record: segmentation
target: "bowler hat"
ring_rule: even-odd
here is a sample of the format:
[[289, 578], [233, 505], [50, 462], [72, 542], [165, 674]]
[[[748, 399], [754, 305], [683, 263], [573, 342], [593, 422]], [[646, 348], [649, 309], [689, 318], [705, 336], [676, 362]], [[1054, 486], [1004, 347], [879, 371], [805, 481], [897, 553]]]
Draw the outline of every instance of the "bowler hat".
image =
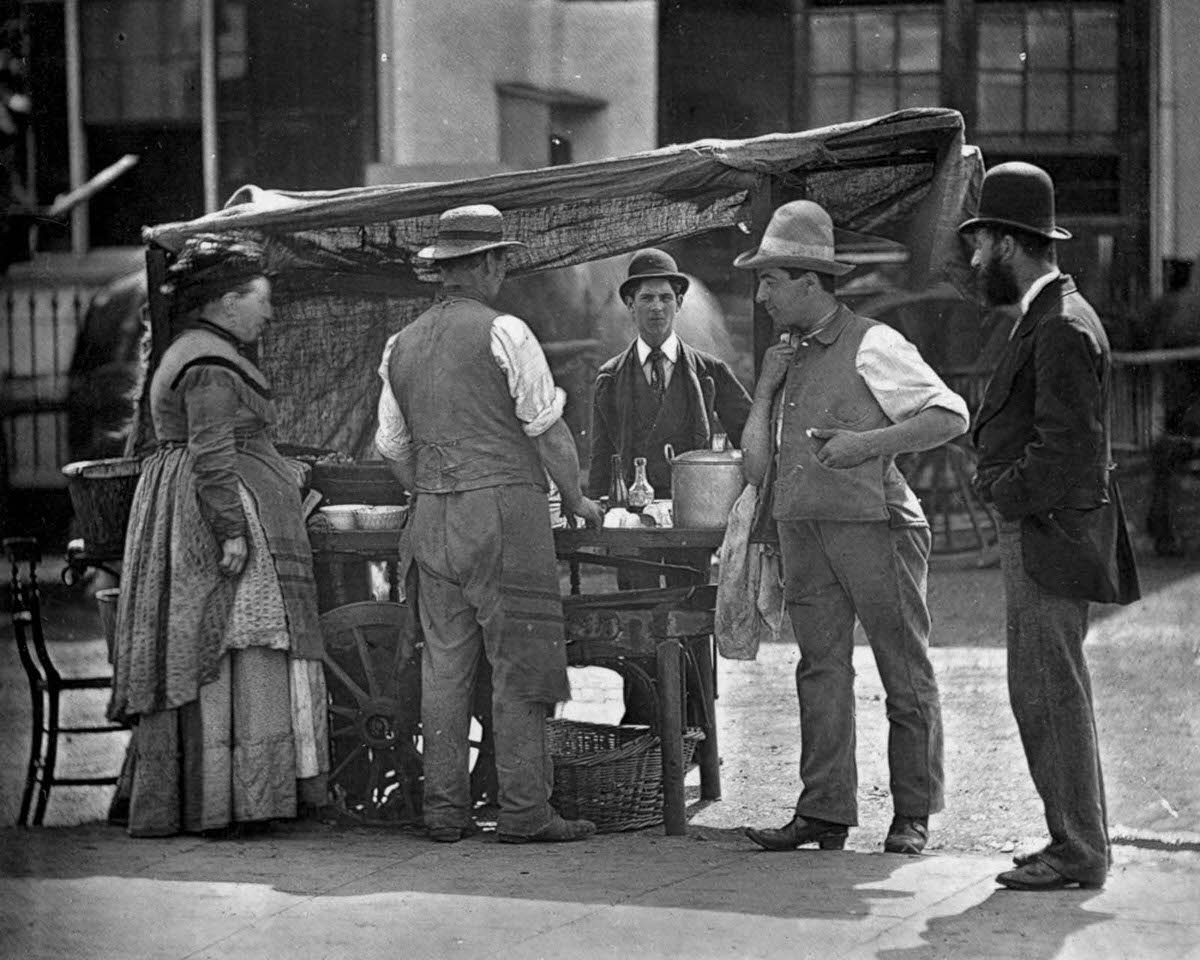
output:
[[853, 264], [835, 260], [834, 228], [831, 217], [819, 204], [808, 200], [796, 200], [783, 205], [773, 213], [758, 247], [754, 250], [741, 253], [733, 262], [733, 266], [744, 269], [764, 269], [770, 267], [790, 267], [838, 276], [844, 275], [853, 269]]
[[665, 279], [673, 281], [678, 285], [678, 294], [682, 295], [689, 288], [689, 281], [686, 276], [678, 272], [675, 260], [668, 253], [656, 248], [646, 248], [636, 252], [630, 262], [626, 278], [619, 287], [619, 295], [623, 301], [628, 287], [642, 280]]
[[982, 185], [979, 210], [975, 217], [962, 223], [958, 229], [961, 234], [983, 227], [1005, 228], [1034, 234], [1053, 241], [1071, 239], [1072, 233], [1056, 225], [1053, 181], [1045, 170], [1026, 162], [1014, 161], [1000, 164], [986, 172]]
[[503, 238], [503, 216], [497, 208], [489, 204], [478, 204], [451, 208], [440, 215], [438, 222], [437, 235], [434, 243], [417, 252], [417, 258], [436, 261], [451, 259], [502, 247], [523, 247], [527, 244]]

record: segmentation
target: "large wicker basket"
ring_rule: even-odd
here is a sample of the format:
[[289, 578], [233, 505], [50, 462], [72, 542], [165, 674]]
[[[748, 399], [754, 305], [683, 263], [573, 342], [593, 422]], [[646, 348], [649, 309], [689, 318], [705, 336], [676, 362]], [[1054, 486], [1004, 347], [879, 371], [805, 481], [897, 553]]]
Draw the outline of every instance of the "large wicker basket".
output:
[[62, 468], [68, 482], [68, 491], [75, 514], [79, 521], [87, 552], [94, 555], [107, 556], [119, 556], [123, 550], [126, 529], [141, 469], [141, 461], [135, 457], [75, 462]]
[[[616, 726], [555, 719], [547, 721], [547, 738], [554, 765], [554, 787], [551, 803], [565, 819], [590, 819], [601, 833], [636, 829], [660, 824], [663, 820], [662, 756], [660, 739], [643, 726]], [[705, 737], [699, 729], [688, 729], [683, 738], [684, 765], [690, 764], [696, 744]]]

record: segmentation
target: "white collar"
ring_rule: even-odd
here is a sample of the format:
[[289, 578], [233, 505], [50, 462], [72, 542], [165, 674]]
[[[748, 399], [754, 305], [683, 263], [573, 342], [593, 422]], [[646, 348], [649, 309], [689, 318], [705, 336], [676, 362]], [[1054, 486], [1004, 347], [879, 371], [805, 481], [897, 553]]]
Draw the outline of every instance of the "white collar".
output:
[[1033, 302], [1045, 287], [1062, 275], [1058, 268], [1054, 267], [1047, 273], [1041, 276], [1033, 282], [1019, 302], [1020, 310], [1020, 316], [1024, 317], [1028, 312]]
[[[678, 362], [678, 357], [680, 342], [676, 334], [672, 332], [660, 348], [668, 362], [674, 365]], [[639, 362], [642, 366], [646, 363], [652, 348], [639, 336], [636, 342]]]

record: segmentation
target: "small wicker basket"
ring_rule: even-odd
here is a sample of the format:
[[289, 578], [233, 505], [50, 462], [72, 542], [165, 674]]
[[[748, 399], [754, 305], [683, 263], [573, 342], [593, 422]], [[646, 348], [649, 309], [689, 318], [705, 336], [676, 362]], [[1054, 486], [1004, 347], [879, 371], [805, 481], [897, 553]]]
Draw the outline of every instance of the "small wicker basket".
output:
[[[554, 786], [551, 803], [565, 819], [590, 819], [601, 833], [638, 829], [659, 824], [663, 822], [663, 796], [661, 740], [644, 726], [617, 726], [553, 719], [547, 722], [547, 741], [554, 763]], [[705, 735], [698, 729], [688, 729], [683, 736], [684, 766], [690, 764], [696, 745]]]
[[141, 470], [141, 461], [136, 458], [118, 458], [112, 459], [74, 462], [65, 466], [62, 471], [67, 478], [68, 491], [75, 514], [78, 518], [87, 553], [98, 556], [119, 556], [123, 550], [126, 529]]

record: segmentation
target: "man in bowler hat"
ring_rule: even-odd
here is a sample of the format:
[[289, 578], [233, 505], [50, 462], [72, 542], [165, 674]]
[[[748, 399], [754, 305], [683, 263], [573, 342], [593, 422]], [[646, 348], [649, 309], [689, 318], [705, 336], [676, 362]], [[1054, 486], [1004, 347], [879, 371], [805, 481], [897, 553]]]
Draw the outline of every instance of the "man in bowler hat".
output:
[[[607, 360], [598, 371], [594, 389], [591, 461], [588, 484], [591, 497], [605, 496], [610, 486], [612, 456], [619, 453], [627, 484], [632, 482], [634, 458], [647, 458], [647, 477], [658, 499], [671, 497], [670, 467], [663, 449], [669, 443], [676, 454], [709, 447], [717, 418], [732, 446], [738, 447], [751, 399], [726, 362], [683, 343], [673, 328], [690, 283], [678, 270], [674, 259], [662, 250], [649, 248], [635, 252], [618, 292], [638, 329], [638, 337], [620, 354]], [[707, 580], [710, 551], [659, 551], [652, 556], [643, 552], [641, 560], [660, 560], [698, 569]], [[658, 586], [658, 577], [620, 572], [621, 587]], [[668, 576], [668, 584], [686, 581], [687, 577]]]
[[765, 351], [742, 446], [747, 480], [760, 488], [760, 504], [772, 501], [782, 559], [785, 599], [801, 659], [795, 671], [801, 723], [800, 794], [791, 820], [780, 828], [747, 829], [748, 837], [766, 850], [785, 851], [811, 844], [840, 850], [858, 817], [853, 654], [855, 619], [863, 623], [886, 693], [890, 781], [894, 815], [883, 844], [887, 852], [917, 854], [927, 845], [929, 816], [943, 808], [943, 736], [938, 686], [928, 654], [929, 616], [925, 594], [931, 534], [918, 500], [893, 462], [898, 454], [931, 449], [965, 432], [969, 421], [965, 404], [922, 359], [914, 345], [889, 326], [859, 316], [837, 300], [835, 279], [853, 268], [835, 259], [834, 228], [828, 213], [816, 203], [802, 199], [776, 209], [757, 249], [738, 256], [733, 265], [757, 272], [756, 300], [769, 312], [779, 341]]
[[379, 372], [383, 379], [376, 446], [415, 501], [400, 544], [402, 561], [410, 558], [419, 570], [419, 607], [423, 633], [421, 710], [424, 769], [423, 818], [431, 840], [454, 843], [477, 831], [471, 808], [468, 731], [473, 683], [485, 657], [492, 676], [492, 712], [499, 790], [498, 841], [513, 843], [575, 841], [595, 833], [591, 821], [562, 819], [549, 804], [554, 768], [545, 739], [545, 722], [555, 702], [569, 699], [562, 609], [547, 498], [547, 472], [561, 489], [564, 508], [596, 525], [602, 518], [598, 504], [582, 496], [574, 438], [562, 419], [565, 395], [554, 383], [541, 346], [524, 322], [491, 306], [506, 275], [509, 251], [524, 244], [505, 238], [501, 212], [488, 204], [449, 209], [439, 217], [436, 241], [416, 255], [439, 266], [443, 283], [437, 301], [387, 342]]
[[1108, 339], [1095, 311], [1057, 266], [1055, 243], [1071, 235], [1056, 223], [1053, 184], [1046, 171], [1024, 162], [994, 166], [985, 176], [978, 215], [958, 228], [973, 244], [972, 264], [985, 299], [992, 305], [1018, 305], [1019, 313], [977, 413], [973, 436], [979, 455], [975, 489], [1001, 515], [1000, 550], [1006, 602], [1009, 696], [1032, 777], [1043, 803], [1051, 840], [1041, 851], [1015, 857], [1015, 868], [998, 875], [997, 882], [1010, 889], [1034, 891], [1103, 886], [1110, 858], [1105, 802], [1089, 675], [1083, 651], [1090, 601], [1129, 603], [1140, 595], [1118, 491], [1111, 477], [1108, 401], [1111, 363]]

